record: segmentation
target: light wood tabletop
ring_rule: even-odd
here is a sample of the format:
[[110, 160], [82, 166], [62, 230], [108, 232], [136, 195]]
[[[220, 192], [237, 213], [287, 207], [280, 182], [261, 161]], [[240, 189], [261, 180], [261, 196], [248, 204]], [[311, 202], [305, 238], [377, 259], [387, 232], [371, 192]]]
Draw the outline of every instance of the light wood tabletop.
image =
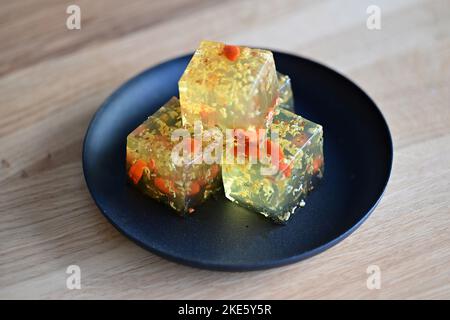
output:
[[[79, 299], [107, 298], [198, 299], [234, 298], [238, 299], [361, 298], [450, 298], [450, 0], [311, 0], [293, 1], [187, 0], [155, 1], [23, 0], [1, 2], [0, 8], [0, 298]], [[82, 143], [89, 121], [104, 99], [126, 80], [148, 67], [194, 50], [202, 39], [272, 48], [310, 58], [336, 69], [357, 83], [375, 100], [388, 122], [394, 141], [394, 161], [392, 175], [383, 199], [371, 216], [356, 232], [334, 247], [305, 261], [283, 267], [262, 271], [235, 273], [201, 270], [169, 262], [139, 247], [122, 235], [105, 219], [91, 198], [84, 181], [81, 159]], [[66, 285], [67, 267], [76, 264], [81, 268], [81, 289], [69, 290]], [[81, 29], [68, 30], [66, 7], [75, 3], [81, 10]], [[379, 266], [381, 288], [368, 289], [368, 266]], [[375, 5], [380, 9], [381, 29], [368, 29], [367, 23], [374, 11], [368, 5]]]

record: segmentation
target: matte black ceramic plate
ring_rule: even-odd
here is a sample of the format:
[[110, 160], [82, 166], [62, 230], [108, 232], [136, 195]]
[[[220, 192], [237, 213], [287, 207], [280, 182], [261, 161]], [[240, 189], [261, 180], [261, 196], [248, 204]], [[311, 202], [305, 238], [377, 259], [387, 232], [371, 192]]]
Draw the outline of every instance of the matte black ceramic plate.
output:
[[277, 69], [291, 77], [295, 99], [296, 112], [313, 121], [323, 125], [324, 135], [325, 176], [320, 185], [307, 199], [306, 207], [298, 210], [285, 226], [277, 225], [257, 214], [233, 204], [222, 197], [217, 200], [212, 199], [199, 207], [194, 215], [186, 218], [179, 217], [168, 207], [142, 195], [126, 183], [125, 163], [126, 135], [173, 96], [178, 96], [177, 82], [192, 56], [180, 57], [147, 70], [121, 86], [101, 107], [94, 116], [85, 137], [83, 153], [83, 167], [87, 185], [98, 207], [114, 226], [131, 239], [148, 250], [175, 261], [198, 267], [225, 270], [246, 270], [270, 268], [298, 261], [321, 252], [342, 240], [359, 226], [368, 216], [377, 204], [389, 179], [393, 154], [391, 138], [387, 125], [379, 110], [370, 98], [353, 83], [333, 70], [306, 59], [286, 54], [274, 52]]

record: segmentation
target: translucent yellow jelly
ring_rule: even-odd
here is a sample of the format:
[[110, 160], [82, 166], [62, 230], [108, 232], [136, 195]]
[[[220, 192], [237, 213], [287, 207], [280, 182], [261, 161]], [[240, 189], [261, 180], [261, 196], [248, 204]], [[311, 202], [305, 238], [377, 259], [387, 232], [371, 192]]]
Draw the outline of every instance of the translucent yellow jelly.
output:
[[178, 167], [172, 160], [171, 154], [174, 147], [179, 141], [171, 142], [171, 135], [174, 130], [182, 127], [181, 122], [181, 115], [179, 102], [177, 98], [172, 98], [154, 114], [127, 136], [127, 152], [126, 167], [130, 183], [137, 187], [145, 194], [169, 205], [180, 213], [192, 213], [195, 206], [201, 203], [214, 193], [220, 190], [222, 186], [219, 164], [207, 164], [203, 161], [198, 164], [193, 163], [197, 154], [198, 140], [190, 140], [188, 150], [193, 152], [192, 161]]
[[244, 47], [228, 46], [218, 42], [202, 41], [191, 60], [179, 82], [179, 90], [183, 124], [193, 125], [196, 120], [202, 121], [205, 127], [218, 125], [221, 129], [232, 128], [240, 128], [244, 129], [263, 128], [271, 123], [275, 106], [278, 96], [278, 81], [273, 56], [270, 51]]
[[313, 189], [318, 179], [322, 177], [324, 161], [322, 147], [323, 141], [322, 127], [287, 110], [279, 108], [270, 129], [278, 132], [279, 137], [278, 141], [272, 141], [272, 153], [276, 152], [276, 145], [281, 150], [280, 159], [276, 166], [276, 173], [272, 175], [266, 175], [262, 174], [261, 168], [272, 166], [267, 163], [249, 163], [248, 158], [244, 164], [238, 164], [222, 163], [222, 175], [226, 197], [236, 203], [256, 211], [278, 222], [286, 222], [294, 212], [297, 207], [304, 205], [304, 199], [308, 192]]
[[277, 75], [278, 75], [279, 89], [279, 97], [278, 106], [287, 110], [294, 112], [294, 102], [292, 90], [291, 85], [291, 81], [289, 77], [278, 72]]

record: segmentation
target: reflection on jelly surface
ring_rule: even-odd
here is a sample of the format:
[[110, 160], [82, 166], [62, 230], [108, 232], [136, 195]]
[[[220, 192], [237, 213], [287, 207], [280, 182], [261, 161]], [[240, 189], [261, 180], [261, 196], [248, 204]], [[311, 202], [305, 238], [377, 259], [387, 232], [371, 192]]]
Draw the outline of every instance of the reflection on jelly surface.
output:
[[278, 78], [279, 86], [279, 97], [278, 106], [282, 108], [286, 109], [292, 112], [294, 112], [294, 102], [292, 90], [291, 85], [291, 81], [289, 77], [278, 72], [277, 74]]
[[[171, 157], [172, 150], [177, 143], [171, 141], [171, 135], [174, 130], [182, 127], [181, 120], [180, 106], [177, 98], [173, 98], [127, 136], [127, 159], [126, 163], [127, 171], [130, 182], [145, 194], [169, 205], [180, 213], [193, 213], [193, 208], [221, 189], [222, 185], [219, 164], [213, 164], [209, 165], [204, 162], [198, 164], [188, 163], [181, 166], [176, 166]], [[200, 142], [190, 138], [189, 143], [189, 148], [195, 155], [195, 150]]]
[[226, 197], [234, 202], [258, 212], [278, 222], [286, 222], [298, 206], [303, 206], [306, 194], [313, 189], [316, 183], [323, 174], [324, 163], [322, 147], [323, 141], [322, 127], [295, 114], [285, 109], [279, 109], [269, 130], [277, 130], [279, 135], [278, 145], [269, 141], [267, 146], [271, 145], [271, 153], [279, 152], [279, 160], [271, 165], [279, 170], [273, 175], [263, 175], [260, 168], [270, 166], [261, 162], [253, 163], [247, 161], [243, 164], [230, 164], [224, 163], [222, 167], [222, 175]]

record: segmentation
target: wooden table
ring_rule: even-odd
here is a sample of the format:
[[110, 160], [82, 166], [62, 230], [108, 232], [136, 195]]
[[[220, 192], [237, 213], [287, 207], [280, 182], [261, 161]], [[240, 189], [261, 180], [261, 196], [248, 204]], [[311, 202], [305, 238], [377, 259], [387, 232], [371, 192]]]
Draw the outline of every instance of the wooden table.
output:
[[[450, 2], [446, 0], [381, 0], [225, 1], [190, 0], [156, 1], [22, 0], [1, 2], [0, 11], [0, 298], [175, 298], [179, 299], [232, 298], [450, 298]], [[82, 141], [90, 119], [103, 100], [124, 81], [147, 67], [194, 50], [202, 38], [274, 48], [312, 58], [340, 71], [364, 88], [378, 104], [389, 123], [395, 146], [395, 155], [392, 176], [385, 195], [376, 211], [354, 234], [330, 250], [300, 263], [265, 271], [238, 273], [215, 272], [195, 269], [169, 262], [140, 248], [120, 234], [101, 214], [88, 193], [82, 173], [81, 154]], [[66, 7], [75, 3], [81, 7], [81, 30], [67, 30], [66, 25]], [[81, 290], [66, 289], [66, 268], [73, 263], [81, 268]], [[372, 3], [381, 8], [381, 30], [368, 30], [366, 9]], [[381, 270], [381, 289], [369, 290], [366, 285], [368, 265], [377, 265]]]

